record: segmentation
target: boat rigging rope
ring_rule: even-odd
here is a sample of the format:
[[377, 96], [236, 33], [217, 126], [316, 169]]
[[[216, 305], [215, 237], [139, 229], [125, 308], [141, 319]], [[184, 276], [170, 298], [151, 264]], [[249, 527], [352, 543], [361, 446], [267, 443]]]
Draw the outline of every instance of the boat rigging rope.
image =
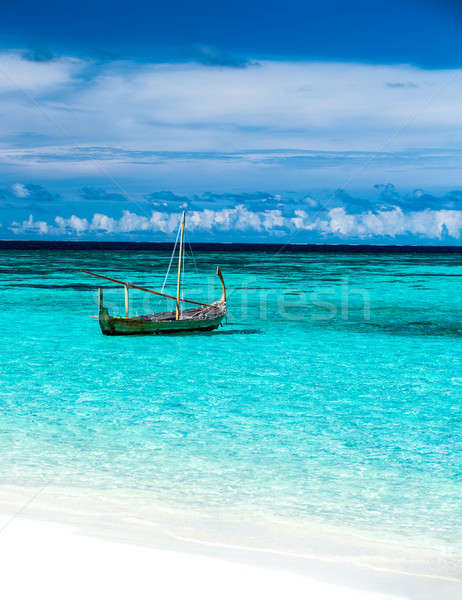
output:
[[169, 274], [173, 260], [176, 250], [179, 236], [181, 227], [181, 223], [177, 233], [177, 234], [173, 250], [171, 255], [169, 264], [163, 283], [161, 291], [163, 294], [166, 284]]
[[197, 264], [192, 248], [191, 244], [188, 239], [188, 241], [186, 242], [189, 247], [189, 249], [191, 256], [192, 257], [195, 270], [195, 273], [198, 274], [199, 272]]

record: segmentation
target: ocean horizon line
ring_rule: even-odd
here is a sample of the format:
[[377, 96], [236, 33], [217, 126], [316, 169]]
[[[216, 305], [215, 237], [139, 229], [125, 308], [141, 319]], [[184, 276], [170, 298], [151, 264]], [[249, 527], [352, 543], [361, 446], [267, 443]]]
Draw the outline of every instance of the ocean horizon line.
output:
[[[462, 254], [462, 245], [411, 245], [389, 244], [301, 243], [233, 242], [187, 242], [191, 247], [199, 251], [228, 252], [250, 252], [301, 253], [344, 253], [385, 254], [389, 253], [404, 254], [446, 254], [451, 253]], [[0, 240], [0, 250], [9, 250], [13, 249], [24, 250], [132, 250], [168, 251], [173, 248], [175, 242], [121, 241], [71, 240]]]

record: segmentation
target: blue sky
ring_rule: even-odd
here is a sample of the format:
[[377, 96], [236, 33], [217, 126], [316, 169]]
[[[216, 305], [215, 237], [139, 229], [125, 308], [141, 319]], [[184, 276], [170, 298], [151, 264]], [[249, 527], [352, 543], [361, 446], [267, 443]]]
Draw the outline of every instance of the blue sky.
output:
[[182, 209], [187, 208], [191, 240], [459, 244], [462, 233], [462, 43], [462, 9], [457, 1], [311, 1], [179, 2], [166, 5], [153, 2], [30, 2], [2, 2], [0, 61], [0, 237], [4, 239], [101, 239], [170, 240]]

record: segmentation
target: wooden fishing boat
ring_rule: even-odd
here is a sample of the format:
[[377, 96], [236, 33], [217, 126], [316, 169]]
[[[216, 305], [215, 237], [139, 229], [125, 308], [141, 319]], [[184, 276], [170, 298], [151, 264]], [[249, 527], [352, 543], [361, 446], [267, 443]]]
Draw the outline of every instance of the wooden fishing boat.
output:
[[[185, 213], [183, 212], [179, 231], [180, 239], [178, 262], [177, 285], [177, 295], [173, 296], [112, 278], [83, 270], [81, 272], [122, 285], [125, 290], [125, 317], [111, 316], [103, 301], [103, 290], [99, 287], [99, 309], [98, 318], [101, 330], [104, 335], [151, 335], [175, 333], [208, 332], [219, 327], [227, 313], [225, 284], [219, 266], [217, 266], [216, 272], [221, 281], [222, 289], [222, 294], [220, 299], [212, 304], [208, 304], [187, 299], [181, 297], [182, 272], [184, 257], [183, 247], [185, 220]], [[175, 311], [162, 312], [136, 316], [129, 316], [129, 287], [177, 301]], [[183, 310], [183, 303], [194, 304], [194, 308]], [[175, 254], [176, 243], [171, 257]]]

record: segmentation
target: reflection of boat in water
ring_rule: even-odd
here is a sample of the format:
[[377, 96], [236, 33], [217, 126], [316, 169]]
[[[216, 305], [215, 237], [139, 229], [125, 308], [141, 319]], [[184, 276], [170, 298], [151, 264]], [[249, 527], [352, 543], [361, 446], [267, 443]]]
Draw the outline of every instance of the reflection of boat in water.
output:
[[[220, 299], [212, 304], [208, 304], [181, 298], [181, 290], [183, 263], [184, 259], [183, 244], [185, 213], [183, 212], [179, 231], [180, 239], [178, 262], [177, 291], [176, 297], [112, 278], [82, 270], [84, 273], [122, 285], [125, 289], [125, 317], [111, 316], [103, 303], [103, 290], [99, 288], [99, 312], [98, 317], [102, 333], [106, 335], [137, 335], [197, 332], [210, 331], [216, 329], [221, 323], [227, 312], [226, 303], [226, 293], [224, 281], [219, 267], [217, 266], [217, 274], [221, 281], [222, 287], [222, 295]], [[177, 310], [131, 317], [129, 315], [128, 291], [129, 287], [175, 300]], [[183, 310], [183, 303], [194, 304], [194, 308]]]

